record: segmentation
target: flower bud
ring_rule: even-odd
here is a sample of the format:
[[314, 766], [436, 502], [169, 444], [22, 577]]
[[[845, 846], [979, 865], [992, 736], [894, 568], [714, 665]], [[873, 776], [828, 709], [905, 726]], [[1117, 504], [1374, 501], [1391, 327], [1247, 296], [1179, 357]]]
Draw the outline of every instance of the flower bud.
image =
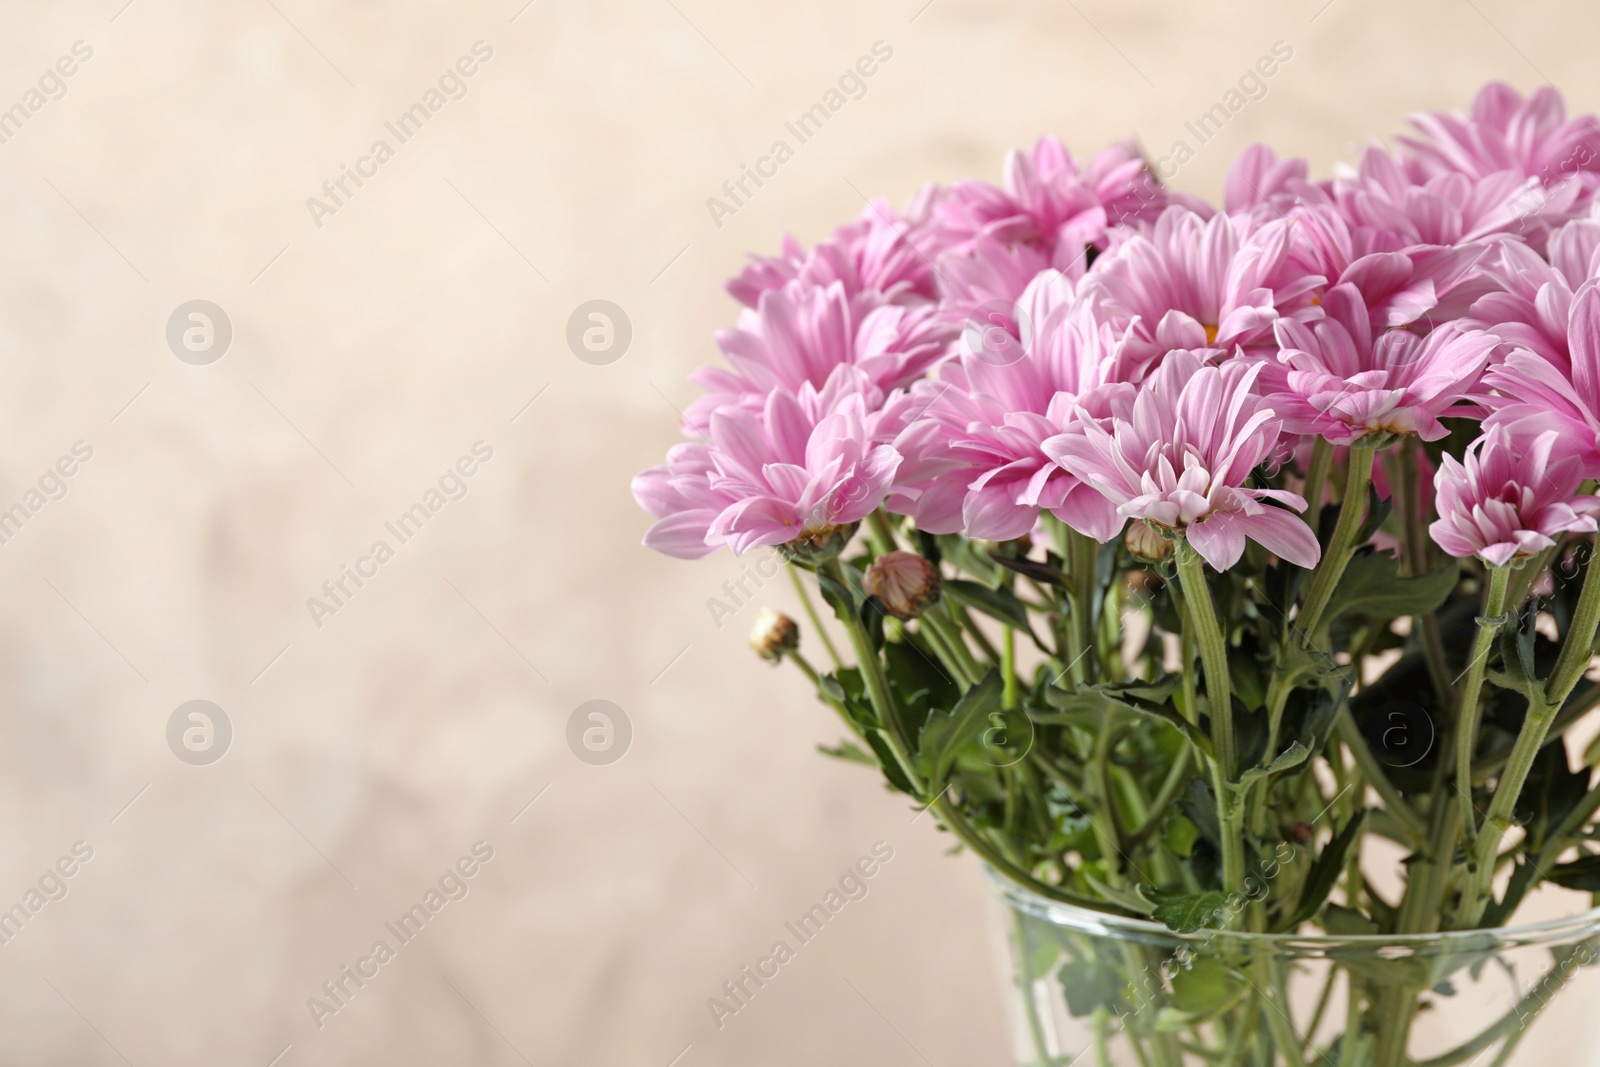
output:
[[1132, 556], [1144, 562], [1159, 562], [1171, 556], [1173, 552], [1173, 543], [1165, 534], [1143, 521], [1135, 520], [1129, 524], [1124, 539], [1125, 545]]
[[865, 590], [882, 602], [886, 611], [897, 618], [906, 620], [916, 617], [938, 600], [941, 592], [941, 580], [937, 569], [931, 562], [919, 555], [903, 551], [891, 551], [876, 558], [866, 571], [864, 583]]
[[751, 646], [761, 658], [775, 664], [781, 661], [787, 653], [797, 649], [799, 642], [799, 628], [795, 621], [786, 615], [764, 607], [758, 616], [750, 637]]

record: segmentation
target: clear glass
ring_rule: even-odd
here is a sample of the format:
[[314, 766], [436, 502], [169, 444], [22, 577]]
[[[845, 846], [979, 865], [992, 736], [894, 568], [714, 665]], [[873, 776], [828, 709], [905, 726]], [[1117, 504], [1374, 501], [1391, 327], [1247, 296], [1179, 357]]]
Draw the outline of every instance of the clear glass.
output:
[[1508, 1064], [1600, 1065], [1600, 907], [1562, 918], [1499, 929], [1412, 936], [1309, 937], [1208, 931], [1182, 936], [1157, 923], [1119, 917], [1046, 900], [990, 871], [1012, 985], [1016, 1063], [1028, 1067], [1265, 1067], [1501, 1067]]

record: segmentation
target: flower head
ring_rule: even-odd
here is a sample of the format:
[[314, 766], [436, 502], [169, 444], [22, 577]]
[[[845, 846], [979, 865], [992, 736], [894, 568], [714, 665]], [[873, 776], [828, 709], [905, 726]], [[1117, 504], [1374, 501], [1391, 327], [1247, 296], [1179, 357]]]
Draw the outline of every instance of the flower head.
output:
[[1587, 280], [1600, 274], [1600, 219], [1578, 219], [1552, 232], [1546, 251], [1548, 260], [1524, 244], [1510, 241], [1498, 243], [1492, 256], [1485, 258], [1481, 273], [1495, 283], [1495, 290], [1474, 301], [1469, 314], [1509, 344], [1532, 351], [1557, 368], [1564, 375], [1572, 373], [1569, 327], [1575, 293]]
[[774, 388], [795, 392], [805, 384], [821, 389], [840, 365], [859, 369], [879, 395], [914, 382], [946, 354], [958, 328], [932, 304], [909, 306], [885, 303], [874, 292], [851, 295], [840, 281], [817, 287], [798, 280], [762, 293], [755, 308], [742, 311], [737, 329], [719, 331], [716, 341], [732, 367], [703, 367], [691, 377], [708, 391], [686, 410], [687, 427], [704, 435], [713, 412], [749, 399], [759, 406]]
[[633, 480], [636, 499], [659, 520], [646, 536], [646, 544], [670, 555], [696, 559], [725, 544], [738, 555], [761, 546], [835, 544], [838, 532], [875, 511], [888, 492], [901, 457], [892, 446], [876, 442], [862, 393], [848, 389], [849, 368], [842, 368], [821, 392], [806, 384], [797, 393], [775, 388], [758, 408], [742, 404], [715, 411], [708, 422], [707, 441], [675, 447], [666, 466], [644, 472]]
[[1491, 428], [1468, 448], [1463, 463], [1446, 454], [1435, 477], [1438, 518], [1430, 527], [1431, 538], [1448, 554], [1459, 557], [1476, 556], [1497, 567], [1515, 558], [1527, 558], [1555, 544], [1555, 534], [1596, 531], [1595, 511], [1600, 509], [1600, 499], [1576, 494], [1583, 477], [1579, 462], [1574, 457], [1556, 458], [1554, 452], [1560, 432], [1552, 429], [1533, 436], [1519, 435], [1506, 425]]
[[1572, 298], [1566, 326], [1566, 365], [1525, 348], [1514, 349], [1484, 379], [1500, 395], [1489, 400], [1494, 409], [1485, 421], [1487, 426], [1511, 425], [1525, 435], [1551, 428], [1561, 431], [1555, 448], [1558, 455], [1577, 457], [1583, 477], [1600, 477], [1600, 282], [1590, 281]]
[[935, 209], [948, 234], [965, 236], [969, 241], [988, 236], [1008, 246], [1025, 244], [1040, 250], [1047, 265], [1076, 278], [1087, 268], [1087, 249], [1104, 250], [1110, 227], [1153, 220], [1168, 203], [1168, 195], [1155, 180], [1137, 147], [1131, 143], [1112, 146], [1080, 165], [1057, 138], [1044, 137], [1029, 151], [1008, 153], [1002, 188], [978, 181], [960, 182], [936, 203]]
[[[1205, 560], [1218, 570], [1230, 569], [1242, 555], [1247, 537], [1303, 568], [1314, 565], [1320, 556], [1320, 545], [1305, 522], [1289, 511], [1263, 502], [1272, 500], [1303, 511], [1306, 502], [1292, 492], [1250, 487], [1252, 470], [1275, 453], [1281, 428], [1275, 413], [1251, 390], [1262, 365], [1235, 360], [1209, 366], [1205, 353], [1173, 351], [1134, 395], [1118, 394], [1112, 398], [1113, 415], [1106, 419], [1079, 418], [1064, 434], [1044, 442], [1044, 452], [1115, 504], [1119, 517], [1145, 520], [1181, 533]], [[1120, 520], [1109, 536], [1122, 532]]]
[[1539, 178], [1508, 169], [1478, 176], [1456, 171], [1429, 174], [1406, 169], [1404, 160], [1375, 145], [1364, 150], [1355, 173], [1337, 177], [1331, 185], [1334, 200], [1353, 227], [1365, 230], [1378, 249], [1400, 251], [1415, 245], [1455, 246], [1499, 235], [1513, 235], [1541, 248], [1550, 229], [1576, 215], [1581, 188], [1575, 183], [1563, 183], [1547, 188]]
[[1479, 91], [1468, 114], [1424, 113], [1409, 118], [1421, 136], [1399, 138], [1409, 166], [1424, 175], [1460, 173], [1477, 179], [1508, 170], [1522, 177], [1535, 177], [1548, 187], [1576, 178], [1592, 189], [1595, 177], [1600, 177], [1600, 120], [1589, 114], [1567, 119], [1564, 99], [1554, 87], [1542, 87], [1526, 98], [1504, 82], [1490, 82]]
[[1129, 234], [1098, 261], [1080, 290], [1102, 320], [1131, 329], [1125, 343], [1129, 360], [1147, 364], [1171, 349], [1233, 348], [1237, 344], [1270, 335], [1271, 324], [1277, 317], [1273, 291], [1254, 284], [1234, 285], [1234, 274], [1241, 247], [1253, 224], [1246, 216], [1217, 215], [1208, 219], [1179, 205], [1164, 210], [1149, 234]]
[[1439, 421], [1440, 417], [1478, 412], [1471, 402], [1479, 379], [1500, 338], [1453, 322], [1421, 337], [1405, 329], [1390, 329], [1374, 335], [1368, 309], [1353, 284], [1342, 284], [1329, 289], [1321, 300], [1326, 318], [1311, 324], [1281, 319], [1276, 325], [1280, 367], [1267, 372], [1269, 401], [1289, 432], [1321, 435], [1336, 445], [1348, 445], [1371, 434], [1416, 435], [1433, 441], [1449, 433]]
[[1122, 523], [1105, 499], [1061, 468], [1042, 450], [1043, 442], [1059, 434], [1082, 407], [1097, 415], [1107, 415], [1106, 392], [1127, 375], [1112, 327], [1096, 321], [1074, 295], [1071, 280], [1051, 270], [1037, 277], [1016, 307], [1016, 317], [1029, 324], [1027, 341], [1014, 336], [1015, 345], [964, 353], [940, 367], [940, 377], [919, 383], [901, 403], [919, 405], [919, 414], [894, 442], [905, 457], [889, 507], [914, 516], [919, 527], [933, 533], [965, 532], [974, 537], [1005, 541], [1030, 533], [1044, 509], [1067, 521], [1111, 535]]
[[798, 279], [810, 286], [825, 287], [838, 281], [848, 296], [871, 292], [889, 302], [912, 303], [931, 301], [935, 296], [933, 261], [942, 247], [928, 212], [936, 191], [931, 187], [925, 189], [905, 212], [898, 212], [881, 199], [871, 202], [856, 221], [840, 227], [808, 252], [793, 236], [784, 236], [780, 253], [774, 257], [752, 256], [753, 262], [725, 285], [730, 294], [750, 308], [758, 307], [762, 294]]

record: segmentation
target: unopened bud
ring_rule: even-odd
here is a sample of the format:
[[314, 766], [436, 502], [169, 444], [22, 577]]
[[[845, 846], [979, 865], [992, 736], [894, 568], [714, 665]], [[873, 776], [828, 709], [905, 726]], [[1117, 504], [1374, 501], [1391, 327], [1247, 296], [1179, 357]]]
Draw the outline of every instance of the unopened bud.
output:
[[939, 599], [941, 591], [941, 581], [937, 568], [922, 556], [904, 551], [891, 551], [876, 558], [864, 575], [865, 590], [880, 601], [888, 613], [902, 620], [915, 618]]
[[1125, 545], [1132, 556], [1144, 562], [1158, 562], [1171, 556], [1173, 552], [1173, 542], [1162, 532], [1143, 521], [1135, 520], [1129, 524], [1124, 537]]
[[799, 626], [787, 615], [765, 608], [759, 614], [750, 637], [751, 646], [761, 658], [776, 664], [784, 658], [785, 654], [796, 649], [799, 643]]

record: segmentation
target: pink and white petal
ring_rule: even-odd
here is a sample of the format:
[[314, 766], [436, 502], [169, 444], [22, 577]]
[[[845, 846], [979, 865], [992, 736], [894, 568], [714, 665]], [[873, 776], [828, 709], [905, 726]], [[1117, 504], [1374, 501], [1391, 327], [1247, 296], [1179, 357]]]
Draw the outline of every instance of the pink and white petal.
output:
[[1017, 503], [1016, 497], [1020, 482], [999, 482], [990, 484], [967, 494], [964, 504], [963, 513], [967, 534], [971, 537], [999, 541], [1010, 540], [1030, 533], [1037, 521], [1038, 509]]
[[1054, 516], [1076, 531], [1105, 544], [1120, 535], [1126, 525], [1127, 519], [1119, 513], [1112, 502], [1089, 485], [1078, 483], [1051, 512]]
[[692, 511], [669, 516], [654, 523], [647, 532], [643, 540], [645, 546], [666, 555], [682, 559], [701, 559], [713, 554], [723, 545], [719, 542], [708, 543], [708, 529], [717, 513], [709, 511]]
[[1185, 538], [1198, 554], [1218, 572], [1225, 572], [1235, 565], [1241, 557], [1246, 545], [1245, 533], [1240, 529], [1235, 514], [1217, 513], [1185, 528]]
[[1297, 566], [1308, 569], [1316, 566], [1320, 558], [1321, 548], [1315, 536], [1305, 521], [1291, 512], [1276, 507], [1265, 507], [1252, 514], [1244, 514], [1236, 521], [1247, 536], [1275, 555]]

